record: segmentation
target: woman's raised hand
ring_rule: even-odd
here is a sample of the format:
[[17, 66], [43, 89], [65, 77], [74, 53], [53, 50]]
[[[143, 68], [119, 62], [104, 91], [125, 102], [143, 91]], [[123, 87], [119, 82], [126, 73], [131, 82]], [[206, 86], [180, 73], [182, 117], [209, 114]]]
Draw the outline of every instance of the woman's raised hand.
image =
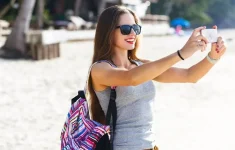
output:
[[[218, 37], [218, 39], [216, 43], [212, 43], [211, 47], [211, 51], [209, 52], [209, 56], [213, 59], [220, 59], [221, 56], [225, 53], [226, 49], [226, 45], [225, 45], [223, 40], [222, 37]], [[213, 26], [214, 29], [217, 29], [217, 26]]]
[[201, 26], [203, 27], [199, 27], [195, 29], [194, 30], [192, 34], [186, 43], [180, 51], [182, 57], [186, 59], [187, 58], [191, 56], [198, 50], [204, 51], [206, 49], [207, 45], [208, 42], [206, 38], [200, 34], [202, 30], [206, 28], [205, 26]]

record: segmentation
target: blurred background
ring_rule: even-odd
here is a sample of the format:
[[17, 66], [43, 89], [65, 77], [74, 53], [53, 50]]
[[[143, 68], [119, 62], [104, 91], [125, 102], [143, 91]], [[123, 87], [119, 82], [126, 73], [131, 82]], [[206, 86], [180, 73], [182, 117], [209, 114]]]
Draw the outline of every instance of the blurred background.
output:
[[[222, 36], [227, 46], [227, 52], [211, 70], [208, 74], [195, 84], [189, 83], [168, 84], [155, 82], [157, 89], [157, 96], [155, 104], [156, 132], [156, 139], [160, 150], [234, 150], [235, 146], [235, 132], [234, 128], [235, 124], [234, 116], [235, 112], [235, 82], [234, 78], [235, 72], [234, 65], [235, 61], [234, 44], [235, 34], [235, 0], [106, 0], [0, 0], [0, 150], [60, 150], [60, 134], [68, 111], [70, 107], [70, 99], [74, 97], [78, 91], [84, 88], [93, 53], [93, 41], [98, 17], [105, 8], [114, 5], [123, 5], [135, 11], [141, 20], [143, 39], [138, 56], [145, 59], [156, 60], [175, 52], [183, 47], [191, 34], [193, 29], [199, 26], [206, 26], [211, 29], [213, 25], [218, 25], [218, 34]], [[178, 67], [188, 68], [205, 58], [210, 49], [209, 43], [206, 52], [198, 51], [190, 58], [174, 65]]]
[[[197, 27], [203, 25], [210, 27], [213, 25], [217, 25], [220, 29], [225, 28], [234, 28], [235, 16], [234, 17], [235, 9], [234, 10], [235, 0], [164, 0], [29, 0], [0, 0], [0, 37], [4, 38], [8, 37], [8, 39], [4, 45], [3, 50], [0, 54], [0, 56], [13, 58], [16, 57], [30, 57], [35, 59], [32, 53], [28, 51], [25, 44], [32, 45], [31, 37], [39, 38], [34, 34], [40, 34], [38, 31], [50, 30], [49, 34], [53, 33], [59, 35], [61, 33], [66, 36], [55, 42], [92, 39], [94, 35], [94, 31], [89, 31], [85, 33], [87, 35], [80, 39], [74, 32], [52, 31], [51, 30], [58, 30], [63, 29], [67, 31], [82, 30], [91, 30], [96, 28], [96, 25], [99, 14], [106, 8], [113, 5], [124, 5], [135, 11], [140, 18], [145, 29], [143, 31], [145, 35], [163, 35], [174, 34], [183, 35], [185, 34], [184, 30], [189, 30]], [[36, 39], [38, 41], [48, 41], [48, 37], [44, 40], [44, 36], [42, 39]], [[18, 44], [13, 45], [13, 41], [17, 41]], [[5, 50], [10, 48], [11, 52]]]
[[[182, 18], [189, 21], [193, 28], [197, 26], [202, 24], [206, 25], [210, 25], [217, 24], [221, 28], [231, 28], [235, 26], [234, 23], [235, 19], [234, 12], [235, 1], [233, 0], [191, 0], [150, 0], [147, 8], [139, 10], [141, 14], [151, 14], [164, 15], [169, 16], [169, 22], [177, 18]], [[148, 0], [37, 0], [33, 8], [31, 20], [31, 27], [34, 28], [46, 29], [50, 27], [57, 28], [63, 27], [67, 27], [69, 21], [71, 23], [70, 16], [78, 16], [87, 21], [95, 23], [100, 12], [105, 8], [109, 6], [118, 4], [125, 5], [129, 6], [134, 9], [140, 7], [140, 3], [144, 3]], [[0, 19], [8, 21], [11, 27], [12, 26], [19, 11], [23, 0], [0, 0]], [[142, 18], [145, 15], [141, 15]]]

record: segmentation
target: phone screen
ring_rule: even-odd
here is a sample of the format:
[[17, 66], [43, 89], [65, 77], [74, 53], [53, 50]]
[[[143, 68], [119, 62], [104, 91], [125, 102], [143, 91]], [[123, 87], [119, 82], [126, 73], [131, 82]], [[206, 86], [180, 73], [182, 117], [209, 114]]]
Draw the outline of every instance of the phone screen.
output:
[[203, 29], [202, 31], [201, 29], [201, 34], [207, 39], [209, 43], [212, 43], [217, 42], [218, 35], [217, 34], [217, 29]]

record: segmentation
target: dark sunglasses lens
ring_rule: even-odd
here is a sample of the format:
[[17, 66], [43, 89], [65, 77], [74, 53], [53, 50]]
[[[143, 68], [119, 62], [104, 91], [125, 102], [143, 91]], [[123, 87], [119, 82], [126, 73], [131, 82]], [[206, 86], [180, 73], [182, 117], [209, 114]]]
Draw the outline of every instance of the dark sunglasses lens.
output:
[[133, 29], [137, 35], [141, 33], [141, 27], [138, 25], [133, 25]]
[[121, 33], [124, 35], [126, 35], [130, 34], [131, 30], [131, 26], [127, 25], [123, 25], [119, 28], [121, 29]]

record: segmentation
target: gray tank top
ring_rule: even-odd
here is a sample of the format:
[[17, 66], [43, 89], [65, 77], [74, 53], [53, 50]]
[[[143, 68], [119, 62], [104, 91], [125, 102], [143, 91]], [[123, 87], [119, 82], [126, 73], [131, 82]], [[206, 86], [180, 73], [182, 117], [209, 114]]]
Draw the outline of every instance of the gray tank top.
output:
[[[151, 148], [155, 145], [155, 135], [153, 126], [154, 120], [153, 113], [154, 115], [154, 102], [156, 91], [155, 87], [152, 81], [148, 81], [136, 86], [118, 86], [116, 89], [117, 98], [116, 96], [117, 113], [117, 117], [116, 128], [114, 135], [114, 150], [140, 150], [144, 149]], [[110, 98], [110, 94], [111, 88], [109, 87], [102, 91], [95, 91], [98, 98], [103, 111], [106, 115]], [[139, 62], [139, 66], [143, 63]]]

